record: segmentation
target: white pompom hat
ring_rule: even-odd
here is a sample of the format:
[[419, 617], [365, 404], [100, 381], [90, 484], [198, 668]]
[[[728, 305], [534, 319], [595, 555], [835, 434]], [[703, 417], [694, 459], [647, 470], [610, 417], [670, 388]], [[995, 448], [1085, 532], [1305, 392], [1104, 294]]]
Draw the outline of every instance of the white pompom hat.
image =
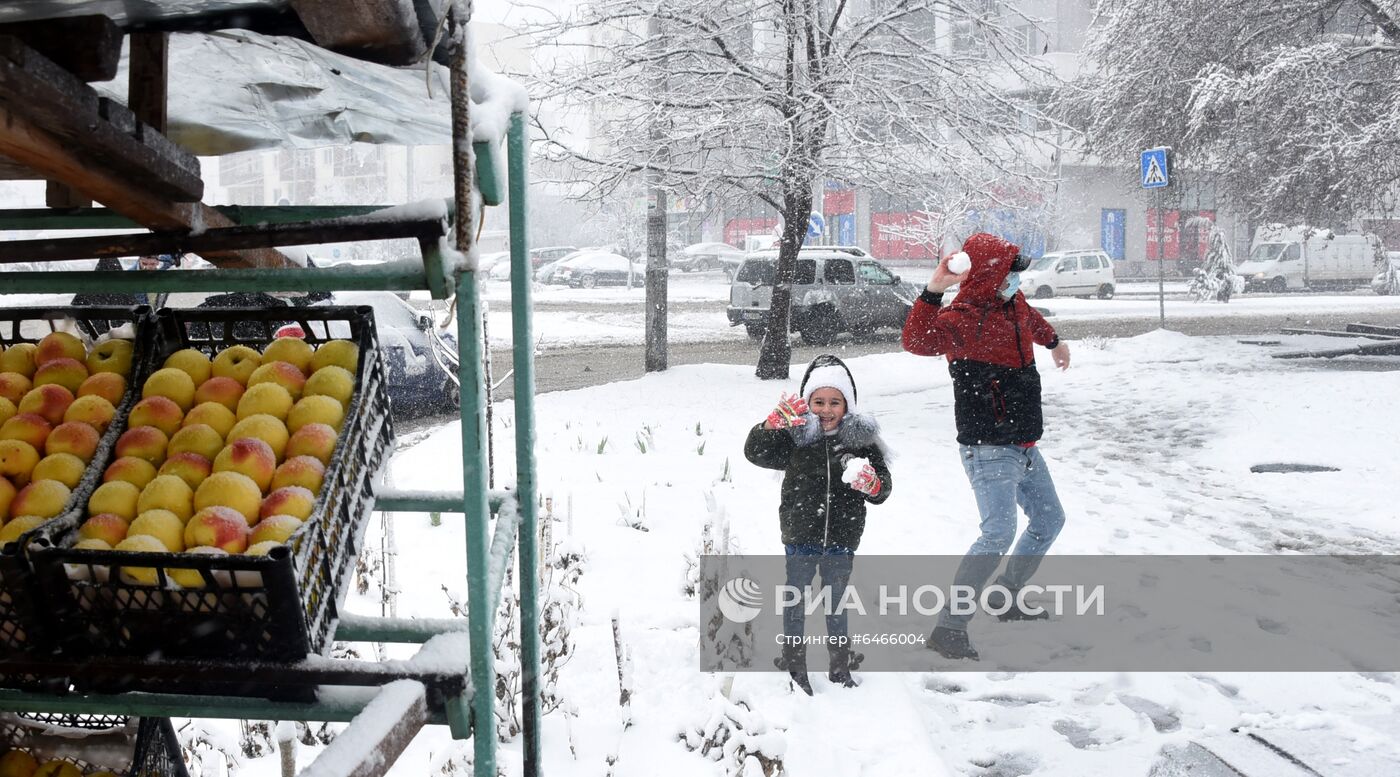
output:
[[848, 415], [857, 413], [857, 397], [853, 377], [844, 362], [837, 357], [828, 354], [824, 354], [816, 357], [809, 366], [801, 382], [800, 393], [810, 406], [812, 394], [820, 388], [832, 388], [840, 391], [846, 402]]

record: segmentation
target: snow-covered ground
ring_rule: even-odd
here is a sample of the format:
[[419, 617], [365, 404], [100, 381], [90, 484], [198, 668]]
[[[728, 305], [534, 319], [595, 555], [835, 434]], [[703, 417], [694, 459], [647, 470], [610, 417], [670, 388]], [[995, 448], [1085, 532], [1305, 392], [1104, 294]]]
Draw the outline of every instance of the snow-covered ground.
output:
[[[1400, 546], [1392, 431], [1400, 426], [1400, 363], [1379, 372], [1352, 358], [1323, 363], [1273, 360], [1266, 348], [1160, 331], [1135, 338], [1075, 344], [1073, 369], [1059, 374], [1043, 359], [1047, 435], [1042, 443], [1070, 519], [1053, 552], [1067, 554], [1396, 553]], [[545, 719], [545, 766], [550, 775], [735, 775], [689, 750], [678, 740], [684, 728], [703, 725], [719, 708], [722, 677], [698, 672], [698, 606], [680, 591], [687, 563], [708, 517], [725, 516], [741, 553], [781, 552], [776, 515], [779, 476], [748, 464], [740, 452], [745, 433], [795, 381], [761, 383], [746, 366], [702, 365], [676, 368], [638, 380], [539, 396], [536, 452], [541, 495], [550, 499], [553, 535], [586, 553], [573, 657], [563, 668], [558, 689], [570, 712], [554, 711]], [[778, 673], [739, 674], [733, 689], [767, 730], [765, 752], [782, 757], [788, 775], [1147, 776], [1161, 749], [1198, 741], [1245, 764], [1268, 753], [1250, 735], [1281, 743], [1324, 776], [1378, 777], [1400, 773], [1400, 676], [1393, 674], [860, 673], [861, 687], [841, 690], [814, 673], [815, 699], [794, 694]], [[893, 496], [872, 510], [861, 554], [960, 554], [976, 535], [974, 502], [956, 456], [949, 379], [943, 362], [900, 353], [854, 359], [863, 410], [878, 416], [892, 448]], [[465, 589], [460, 518], [401, 514], [394, 518], [399, 615], [449, 617], [443, 586], [460, 596]], [[394, 457], [390, 479], [405, 488], [440, 488], [458, 475], [460, 444], [455, 423]], [[462, 748], [436, 726], [419, 735], [392, 773], [419, 777]], [[610, 617], [617, 612], [633, 664], [632, 727], [621, 728]], [[983, 652], [1034, 636], [1038, 623], [1003, 624], [982, 618], [972, 630]], [[1285, 461], [1332, 465], [1337, 473], [1250, 475], [1251, 463]], [[500, 481], [512, 481], [511, 408], [497, 409]], [[352, 611], [379, 615], [378, 590], [352, 597]], [[519, 740], [504, 746], [504, 772], [519, 774]], [[276, 775], [275, 756], [249, 764], [241, 774]], [[1293, 774], [1261, 764], [1247, 774]]]

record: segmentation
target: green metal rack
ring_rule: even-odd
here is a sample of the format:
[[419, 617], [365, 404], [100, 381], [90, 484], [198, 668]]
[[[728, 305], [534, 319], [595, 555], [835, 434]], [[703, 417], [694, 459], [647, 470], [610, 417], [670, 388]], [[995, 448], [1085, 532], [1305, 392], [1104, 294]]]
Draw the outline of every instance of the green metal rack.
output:
[[[413, 722], [447, 724], [456, 739], [473, 738], [474, 723], [481, 723], [473, 741], [476, 773], [496, 774], [495, 687], [491, 637], [506, 564], [491, 565], [491, 558], [509, 558], [508, 547], [517, 543], [521, 609], [524, 775], [540, 773], [540, 724], [537, 512], [534, 452], [534, 373], [531, 325], [531, 276], [527, 240], [527, 140], [523, 113], [514, 113], [506, 135], [510, 233], [516, 462], [517, 482], [509, 492], [487, 493], [485, 394], [481, 315], [476, 272], [448, 265], [435, 241], [417, 231], [392, 237], [420, 236], [421, 267], [404, 263], [352, 268], [229, 269], [166, 273], [68, 272], [0, 273], [0, 293], [70, 293], [79, 288], [99, 288], [106, 292], [429, 290], [436, 300], [455, 294], [458, 329], [462, 460], [462, 491], [437, 494], [379, 492], [375, 509], [386, 511], [424, 511], [465, 514], [468, 651], [458, 678], [390, 670], [369, 663], [323, 660], [259, 669], [283, 673], [289, 683], [355, 686], [321, 694], [315, 702], [277, 702], [253, 698], [143, 692], [56, 695], [0, 689], [0, 710], [250, 719], [352, 721], [374, 703], [384, 707], [383, 685], [406, 679], [421, 682], [436, 693], [419, 693], [412, 704], [404, 703], [393, 758], [416, 732]], [[222, 208], [234, 221], [290, 227], [267, 230], [269, 245], [295, 245], [309, 231], [381, 224], [368, 207], [292, 208]], [[337, 624], [337, 640], [423, 643], [463, 631], [459, 621], [413, 621], [350, 617]], [[68, 213], [38, 209], [0, 212], [0, 229], [73, 228], [132, 228], [132, 222], [102, 210]], [[486, 203], [501, 202], [501, 171], [493, 169], [487, 144], [478, 141], [478, 185]], [[171, 661], [135, 662], [129, 671], [147, 671], [156, 679], [198, 669]], [[508, 498], [516, 512], [500, 515], [493, 537], [487, 526]]]

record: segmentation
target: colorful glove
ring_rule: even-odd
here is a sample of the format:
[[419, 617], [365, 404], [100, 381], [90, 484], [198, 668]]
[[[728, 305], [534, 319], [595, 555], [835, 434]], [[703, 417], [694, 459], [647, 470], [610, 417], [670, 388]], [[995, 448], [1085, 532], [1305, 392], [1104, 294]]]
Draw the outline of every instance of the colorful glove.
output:
[[775, 409], [768, 416], [765, 423], [769, 429], [783, 429], [803, 425], [806, 421], [804, 415], [808, 410], [806, 400], [796, 395], [790, 395], [782, 398]]
[[882, 489], [882, 483], [873, 466], [867, 463], [860, 470], [850, 484], [852, 488], [871, 497], [877, 496]]

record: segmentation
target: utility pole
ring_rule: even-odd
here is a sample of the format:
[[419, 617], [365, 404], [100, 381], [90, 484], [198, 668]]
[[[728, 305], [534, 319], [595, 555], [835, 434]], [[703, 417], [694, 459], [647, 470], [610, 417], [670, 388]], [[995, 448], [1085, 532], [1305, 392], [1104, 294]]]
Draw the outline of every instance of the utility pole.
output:
[[[663, 185], [663, 175], [656, 165], [666, 160], [667, 152], [661, 120], [654, 117], [650, 129], [653, 162], [646, 171], [647, 200], [647, 255], [645, 289], [645, 372], [666, 371], [668, 364], [667, 320], [668, 316], [668, 263], [666, 253], [667, 213], [667, 193]], [[664, 61], [658, 57], [652, 76], [652, 86], [658, 98], [663, 93], [666, 80]], [[656, 15], [648, 20], [648, 34], [652, 45], [658, 48], [665, 45], [661, 39], [661, 21]]]

